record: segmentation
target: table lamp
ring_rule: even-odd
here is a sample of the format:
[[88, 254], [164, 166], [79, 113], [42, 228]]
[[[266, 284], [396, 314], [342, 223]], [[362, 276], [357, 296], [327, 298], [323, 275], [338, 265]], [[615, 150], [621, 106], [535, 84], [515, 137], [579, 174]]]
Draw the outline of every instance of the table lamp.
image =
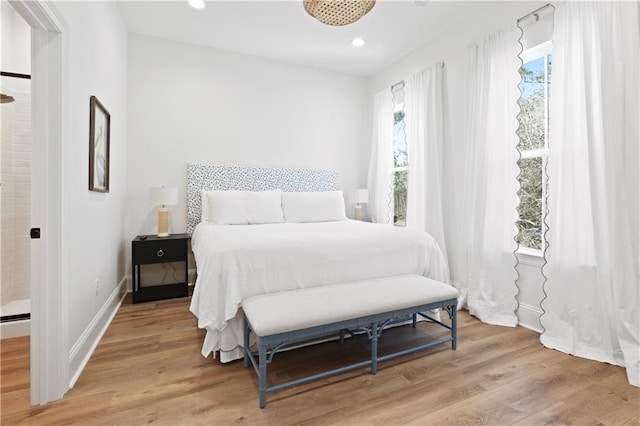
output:
[[157, 226], [157, 237], [165, 237], [169, 236], [168, 230], [169, 220], [167, 205], [173, 205], [177, 204], [177, 188], [173, 187], [166, 187], [150, 187], [150, 195], [151, 201], [154, 206], [161, 206], [158, 211]]
[[368, 189], [356, 189], [353, 193], [352, 202], [356, 203], [354, 210], [354, 218], [357, 220], [362, 220], [362, 204], [367, 203], [368, 201]]

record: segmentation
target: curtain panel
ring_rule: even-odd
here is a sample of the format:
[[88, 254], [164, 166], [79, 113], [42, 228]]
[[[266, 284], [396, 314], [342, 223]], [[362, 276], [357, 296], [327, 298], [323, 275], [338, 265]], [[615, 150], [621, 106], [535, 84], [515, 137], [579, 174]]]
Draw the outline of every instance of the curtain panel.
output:
[[393, 224], [393, 178], [392, 174], [393, 164], [393, 110], [392, 93], [390, 88], [376, 94], [373, 100], [373, 124], [371, 153], [368, 178], [368, 186], [369, 198], [367, 206], [369, 215], [373, 223]]
[[544, 288], [547, 296], [542, 305], [544, 312], [540, 320], [544, 330], [540, 340], [545, 346], [583, 357], [625, 366], [629, 382], [640, 387], [640, 319], [639, 214], [639, 107], [640, 89], [638, 4], [634, 2], [569, 2], [555, 9], [553, 47], [553, 76], [550, 99], [549, 208], [545, 274], [548, 278]]
[[439, 63], [406, 79], [404, 88], [405, 118], [408, 159], [408, 185], [406, 226], [427, 232], [434, 237], [446, 259], [447, 252], [444, 234], [443, 215], [443, 173], [442, 169], [443, 159], [443, 75], [444, 63]]
[[463, 206], [465, 215], [463, 226], [464, 245], [462, 259], [463, 270], [459, 289], [471, 314], [487, 323], [506, 326], [516, 326], [518, 322], [515, 312], [517, 308], [515, 258], [517, 228], [518, 152], [517, 121], [520, 77], [519, 40], [520, 32], [515, 27], [495, 34], [468, 49], [465, 88], [467, 96], [464, 114], [464, 139], [465, 157]]

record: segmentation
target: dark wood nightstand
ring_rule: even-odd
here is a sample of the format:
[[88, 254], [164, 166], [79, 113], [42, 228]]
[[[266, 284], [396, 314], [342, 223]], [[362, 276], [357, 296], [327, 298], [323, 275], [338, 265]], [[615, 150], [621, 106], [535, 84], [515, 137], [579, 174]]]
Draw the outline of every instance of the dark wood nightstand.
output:
[[154, 235], [138, 236], [132, 241], [133, 295], [133, 303], [188, 296], [188, 246], [190, 238], [188, 234], [174, 234], [167, 237], [158, 237]]

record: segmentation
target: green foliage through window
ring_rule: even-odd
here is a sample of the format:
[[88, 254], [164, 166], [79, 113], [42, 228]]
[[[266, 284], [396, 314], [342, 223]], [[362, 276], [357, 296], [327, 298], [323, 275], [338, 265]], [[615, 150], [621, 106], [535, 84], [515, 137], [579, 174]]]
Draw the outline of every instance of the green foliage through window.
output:
[[522, 78], [520, 86], [522, 95], [519, 100], [520, 112], [518, 119], [520, 125], [518, 129], [519, 143], [517, 147], [521, 155], [521, 159], [518, 163], [520, 170], [519, 180], [520, 188], [518, 194], [520, 201], [517, 210], [519, 216], [517, 242], [523, 247], [540, 250], [544, 248], [543, 234], [545, 230], [543, 221], [546, 205], [547, 184], [545, 179], [548, 150], [548, 104], [551, 70], [551, 54], [546, 54], [524, 64], [520, 71]]
[[393, 223], [397, 226], [405, 226], [406, 222], [407, 190], [408, 186], [408, 174], [407, 170], [408, 162], [405, 127], [404, 119], [405, 115], [404, 110], [400, 109], [394, 112], [393, 140], [394, 168], [394, 192], [393, 190], [394, 219]]
[[404, 170], [402, 171], [398, 171], [394, 173], [394, 225], [399, 226], [405, 226], [406, 224], [407, 188], [408, 190], [407, 179], [408, 172]]

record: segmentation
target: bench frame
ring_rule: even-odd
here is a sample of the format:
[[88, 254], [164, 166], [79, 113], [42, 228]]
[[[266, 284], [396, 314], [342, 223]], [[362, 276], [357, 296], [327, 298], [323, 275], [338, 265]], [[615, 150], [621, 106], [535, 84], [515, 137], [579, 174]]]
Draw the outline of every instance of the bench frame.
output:
[[[263, 409], [266, 405], [266, 393], [294, 386], [371, 365], [371, 374], [376, 374], [379, 362], [420, 351], [444, 343], [451, 342], [452, 351], [456, 349], [457, 337], [457, 298], [445, 300], [395, 311], [366, 316], [329, 324], [266, 336], [259, 336], [254, 333], [258, 351], [252, 352], [250, 345], [250, 335], [253, 329], [248, 318], [244, 315], [244, 367], [248, 368], [252, 364], [259, 378], [259, 406]], [[267, 365], [271, 363], [276, 353], [300, 345], [318, 342], [327, 339], [326, 333], [339, 332], [340, 343], [344, 342], [345, 332], [354, 335], [353, 329], [366, 332], [371, 343], [371, 354], [370, 359], [272, 386], [267, 386]], [[451, 331], [451, 336], [378, 357], [378, 340], [385, 327], [412, 319], [412, 327], [416, 327], [417, 314], [418, 315]], [[427, 316], [423, 312], [439, 308], [448, 313], [452, 325], [446, 324]], [[322, 337], [304, 341], [299, 340], [322, 334]]]

